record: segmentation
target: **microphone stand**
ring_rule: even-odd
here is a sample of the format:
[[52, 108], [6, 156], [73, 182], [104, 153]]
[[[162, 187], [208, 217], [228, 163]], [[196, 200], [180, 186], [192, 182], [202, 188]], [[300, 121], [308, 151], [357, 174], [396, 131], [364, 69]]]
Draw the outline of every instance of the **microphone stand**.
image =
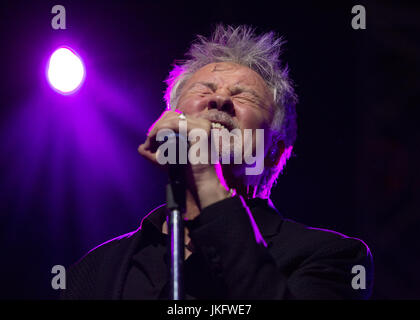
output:
[[184, 279], [183, 274], [184, 252], [184, 227], [182, 215], [185, 213], [186, 207], [186, 164], [169, 164], [169, 182], [166, 187], [167, 211], [168, 209], [167, 221], [169, 229], [169, 233], [170, 237], [169, 244], [171, 258], [170, 265], [170, 292], [172, 300], [184, 300]]

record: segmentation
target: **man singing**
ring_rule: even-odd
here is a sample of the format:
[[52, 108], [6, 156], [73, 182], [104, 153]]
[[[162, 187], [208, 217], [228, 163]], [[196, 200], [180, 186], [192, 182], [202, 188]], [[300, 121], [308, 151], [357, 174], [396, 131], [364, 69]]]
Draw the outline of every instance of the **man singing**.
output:
[[[184, 281], [186, 299], [366, 299], [371, 295], [373, 272], [372, 257], [368, 247], [360, 240], [331, 231], [311, 228], [283, 218], [269, 200], [271, 189], [290, 156], [296, 136], [296, 96], [286, 67], [282, 66], [279, 56], [283, 41], [272, 33], [257, 35], [252, 28], [246, 26], [234, 27], [218, 25], [210, 38], [199, 37], [189, 50], [186, 60], [174, 67], [167, 80], [168, 87], [165, 96], [168, 108], [151, 127], [146, 140], [138, 149], [140, 154], [163, 168], [161, 159], [163, 154], [158, 139], [162, 132], [185, 130], [190, 144], [188, 156], [194, 156], [201, 161], [189, 161], [186, 192]], [[170, 259], [167, 248], [168, 229], [165, 206], [160, 206], [144, 218], [139, 229], [102, 244], [89, 252], [68, 271], [67, 288], [63, 293], [63, 299], [170, 299], [169, 269]], [[254, 163], [250, 164], [246, 157], [247, 149], [253, 155]], [[357, 282], [353, 271], [355, 266], [362, 272]], [[211, 161], [215, 152], [218, 161]]]

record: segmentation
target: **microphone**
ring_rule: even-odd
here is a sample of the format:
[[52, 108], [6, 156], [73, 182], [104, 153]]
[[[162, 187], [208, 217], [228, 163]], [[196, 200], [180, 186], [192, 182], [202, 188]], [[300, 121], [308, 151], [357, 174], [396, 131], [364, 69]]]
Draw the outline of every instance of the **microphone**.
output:
[[[168, 146], [168, 150], [175, 150], [178, 155], [174, 164], [169, 161], [168, 169], [168, 173], [167, 202], [167, 206], [169, 210], [176, 208], [182, 213], [184, 213], [186, 208], [186, 175], [188, 150], [189, 144], [186, 136], [177, 132], [173, 132], [166, 136], [164, 141], [158, 142], [160, 147], [164, 142]], [[169, 185], [171, 188], [168, 190]]]
[[[168, 248], [170, 251], [171, 260], [170, 265], [170, 292], [172, 300], [182, 300], [185, 298], [184, 287], [184, 276], [183, 272], [184, 254], [184, 227], [182, 215], [186, 210], [186, 172], [187, 162], [175, 161], [175, 163], [169, 163], [169, 181], [166, 187], [167, 210], [168, 212], [167, 219], [169, 230], [169, 239]], [[186, 156], [188, 149], [188, 141], [186, 136], [178, 133], [173, 132], [166, 136], [164, 141], [157, 141], [160, 147], [165, 142], [168, 146], [168, 150], [177, 150], [181, 153], [182, 145]], [[179, 154], [179, 159], [181, 159], [182, 154]]]

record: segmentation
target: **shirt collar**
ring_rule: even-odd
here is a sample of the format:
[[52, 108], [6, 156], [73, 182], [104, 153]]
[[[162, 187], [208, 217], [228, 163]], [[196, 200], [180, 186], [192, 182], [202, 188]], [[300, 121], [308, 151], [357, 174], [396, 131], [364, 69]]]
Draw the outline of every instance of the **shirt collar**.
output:
[[158, 207], [154, 209], [144, 217], [141, 223], [141, 228], [142, 230], [149, 229], [157, 229], [160, 233], [162, 230], [162, 226], [166, 218], [166, 204], [163, 204]]
[[263, 237], [269, 237], [274, 235], [278, 233], [282, 223], [283, 218], [279, 211], [275, 207], [270, 199], [253, 198], [251, 199], [247, 199], [246, 202], [259, 229]]
[[[255, 198], [245, 199], [245, 200], [263, 236], [271, 236], [277, 233], [281, 224], [283, 217], [275, 207], [270, 199]], [[143, 218], [140, 229], [149, 231], [150, 230], [162, 232], [162, 226], [166, 218], [167, 213], [166, 208], [166, 204], [163, 204], [153, 210]]]

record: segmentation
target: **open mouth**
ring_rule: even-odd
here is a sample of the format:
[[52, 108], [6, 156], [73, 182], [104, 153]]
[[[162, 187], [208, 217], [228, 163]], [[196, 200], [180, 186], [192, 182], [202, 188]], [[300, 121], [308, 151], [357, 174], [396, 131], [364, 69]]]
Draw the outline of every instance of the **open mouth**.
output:
[[211, 128], [214, 129], [226, 129], [229, 131], [231, 131], [237, 127], [232, 117], [227, 114], [223, 112], [217, 111], [209, 111], [209, 112], [203, 115], [202, 117], [210, 121], [211, 123]]
[[216, 122], [211, 122], [211, 125], [212, 129], [225, 129], [229, 130], [229, 128], [228, 128], [224, 125], [220, 123]]

